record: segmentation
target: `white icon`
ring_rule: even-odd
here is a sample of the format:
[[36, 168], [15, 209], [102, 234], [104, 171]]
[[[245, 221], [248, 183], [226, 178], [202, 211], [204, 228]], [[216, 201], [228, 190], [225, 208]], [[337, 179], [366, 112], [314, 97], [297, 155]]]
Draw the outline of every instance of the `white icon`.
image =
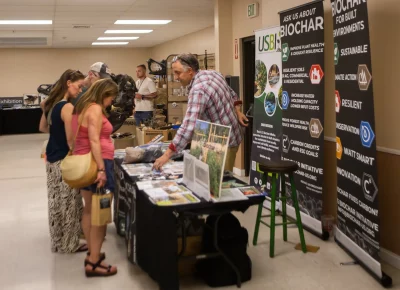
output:
[[365, 70], [362, 69], [359, 75], [359, 83], [362, 85], [367, 85], [368, 83], [368, 82]]
[[271, 189], [271, 185], [268, 181], [267, 185], [267, 189], [270, 190]]
[[258, 178], [256, 176], [254, 179], [255, 184], [258, 184]]
[[283, 135], [282, 144], [282, 146], [283, 152], [288, 153], [289, 151], [289, 139], [287, 135]]
[[338, 47], [335, 47], [334, 50], [335, 61], [337, 59], [338, 49]]
[[371, 137], [371, 136], [370, 132], [366, 126], [362, 126], [362, 138], [365, 143], [368, 143]]
[[315, 122], [312, 124], [311, 125], [311, 133], [315, 135], [319, 135], [319, 133], [320, 133], [318, 124]]
[[311, 78], [311, 83], [314, 84], [319, 84], [321, 80], [321, 77], [320, 72], [315, 66], [313, 70], [312, 69]]
[[369, 179], [365, 179], [364, 182], [364, 189], [367, 194], [370, 194], [370, 191], [368, 189], [368, 185], [369, 185], [371, 184], [371, 180]]
[[259, 183], [260, 187], [262, 184], [262, 180], [260, 178]]
[[288, 46], [284, 47], [282, 51], [283, 51], [283, 58], [287, 58], [288, 57], [287, 53], [288, 55]]

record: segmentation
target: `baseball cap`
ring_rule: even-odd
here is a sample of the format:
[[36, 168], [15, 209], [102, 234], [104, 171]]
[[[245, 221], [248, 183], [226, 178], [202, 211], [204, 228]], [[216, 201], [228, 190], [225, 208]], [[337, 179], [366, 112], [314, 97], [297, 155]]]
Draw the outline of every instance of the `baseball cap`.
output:
[[95, 62], [90, 68], [90, 70], [95, 72], [99, 73], [99, 74], [102, 79], [107, 78], [111, 78], [110, 73], [111, 75], [111, 71], [107, 65], [108, 64], [106, 64], [102, 62]]

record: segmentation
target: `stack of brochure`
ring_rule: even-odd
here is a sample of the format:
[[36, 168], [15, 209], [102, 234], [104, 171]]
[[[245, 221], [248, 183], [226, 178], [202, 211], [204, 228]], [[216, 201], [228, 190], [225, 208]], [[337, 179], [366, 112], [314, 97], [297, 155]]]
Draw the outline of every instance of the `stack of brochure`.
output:
[[[199, 203], [200, 201], [197, 197], [193, 195], [191, 191], [185, 187], [176, 183], [172, 181], [149, 181], [146, 186], [145, 182], [138, 184], [138, 188], [145, 188], [144, 191], [150, 198], [153, 203], [159, 206], [168, 206], [181, 205], [195, 203]], [[149, 188], [150, 184], [154, 188]]]

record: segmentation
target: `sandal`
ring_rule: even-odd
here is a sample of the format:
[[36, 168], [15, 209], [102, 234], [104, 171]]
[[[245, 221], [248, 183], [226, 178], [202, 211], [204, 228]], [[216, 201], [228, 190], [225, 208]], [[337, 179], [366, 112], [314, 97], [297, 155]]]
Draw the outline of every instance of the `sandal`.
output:
[[[103, 260], [101, 257], [98, 262], [94, 264], [88, 261], [87, 260], [87, 265], [90, 265], [92, 268], [92, 270], [89, 270], [85, 269], [86, 278], [87, 277], [104, 277], [111, 276], [117, 274], [117, 270], [116, 270], [113, 272], [111, 272], [111, 270], [112, 266], [110, 265], [107, 267], [101, 265], [101, 264]], [[108, 271], [106, 272], [97, 272], [96, 269], [99, 268], [105, 269]]]
[[87, 244], [82, 244], [75, 252], [75, 253], [88, 251], [88, 247]]
[[[88, 264], [89, 260], [88, 261], [90, 254], [90, 252], [87, 252], [87, 257], [85, 259], [84, 266], [86, 266]], [[106, 256], [104, 252], [101, 252], [100, 254], [100, 258], [102, 261], [105, 260]]]

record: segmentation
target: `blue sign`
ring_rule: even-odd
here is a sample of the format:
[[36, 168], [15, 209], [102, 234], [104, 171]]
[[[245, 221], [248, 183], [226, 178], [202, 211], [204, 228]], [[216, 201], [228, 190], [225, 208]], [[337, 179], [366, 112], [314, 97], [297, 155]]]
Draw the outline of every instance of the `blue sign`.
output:
[[362, 145], [365, 147], [370, 148], [375, 138], [375, 135], [373, 131], [369, 122], [362, 121], [360, 127], [360, 134]]
[[282, 109], [287, 110], [289, 106], [290, 102], [290, 99], [288, 93], [285, 91], [283, 91], [282, 94]]

